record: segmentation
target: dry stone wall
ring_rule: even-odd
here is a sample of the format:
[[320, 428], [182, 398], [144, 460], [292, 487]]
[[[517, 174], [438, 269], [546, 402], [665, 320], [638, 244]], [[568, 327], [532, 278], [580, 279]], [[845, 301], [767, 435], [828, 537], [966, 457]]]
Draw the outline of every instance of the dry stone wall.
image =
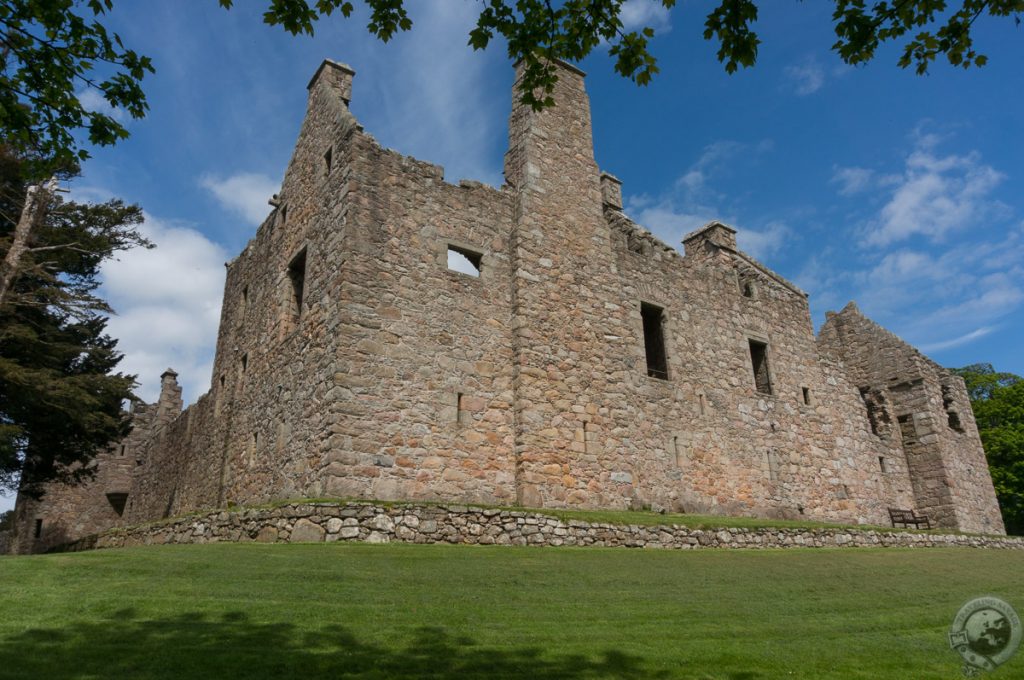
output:
[[[130, 481], [125, 514], [111, 516], [102, 487], [54, 488], [42, 504], [21, 503], [16, 543], [35, 550], [53, 544], [26, 538], [39, 518], [63, 540], [102, 529], [215, 508], [299, 497], [423, 500], [555, 508], [662, 508], [683, 512], [738, 514], [884, 524], [888, 508], [919, 509], [947, 527], [994, 533], [1004, 530], [963, 383], [851, 308], [832, 316], [815, 339], [806, 294], [737, 248], [734, 229], [715, 221], [685, 237], [683, 254], [653, 237], [623, 213], [621, 181], [600, 171], [594, 159], [590, 110], [582, 71], [564, 65], [553, 95], [559, 105], [539, 113], [513, 100], [503, 188], [445, 180], [443, 168], [382, 148], [350, 112], [354, 70], [327, 60], [308, 84], [308, 110], [282, 183], [252, 241], [228, 265], [211, 390], [183, 413], [174, 372], [166, 374], [152, 424], [140, 416]], [[447, 266], [450, 252], [468, 258], [472, 269], [458, 272]]]
[[672, 524], [648, 526], [599, 523], [561, 519], [540, 513], [450, 505], [410, 505], [384, 506], [366, 503], [350, 503], [342, 505], [308, 504], [286, 505], [278, 508], [215, 512], [163, 523], [107, 531], [60, 547], [64, 551], [170, 544], [197, 544], [223, 542], [301, 543], [342, 542], [493, 545], [550, 547], [565, 546], [697, 550], [708, 549], [836, 548], [908, 548], [953, 547], [1024, 549], [1024, 538], [1012, 537], [835, 528], [693, 528]]

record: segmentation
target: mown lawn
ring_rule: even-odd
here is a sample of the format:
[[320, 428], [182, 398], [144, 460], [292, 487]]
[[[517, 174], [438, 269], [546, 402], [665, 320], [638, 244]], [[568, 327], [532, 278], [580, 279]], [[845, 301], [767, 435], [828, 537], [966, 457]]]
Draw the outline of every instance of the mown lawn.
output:
[[[218, 678], [534, 678], [542, 680], [597, 678], [702, 678], [754, 680], [772, 678], [960, 678], [960, 658], [949, 649], [945, 633], [963, 602], [984, 593], [1003, 597], [1024, 614], [1024, 552], [957, 549], [899, 550], [677, 551], [342, 544], [279, 545], [221, 544], [140, 548], [62, 555], [0, 558], [0, 678]], [[989, 677], [1024, 678], [1024, 651]]]

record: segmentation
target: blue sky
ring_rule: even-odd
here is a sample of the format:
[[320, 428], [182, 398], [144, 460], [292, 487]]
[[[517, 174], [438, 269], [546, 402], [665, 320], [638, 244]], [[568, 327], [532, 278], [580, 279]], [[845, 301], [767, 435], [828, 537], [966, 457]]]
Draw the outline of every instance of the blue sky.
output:
[[[644, 89], [615, 75], [607, 55], [597, 54], [582, 63], [592, 103], [596, 154], [600, 167], [622, 179], [628, 214], [670, 244], [712, 218], [738, 227], [741, 247], [809, 292], [814, 322], [855, 298], [864, 312], [949, 367], [989, 361], [999, 369], [1024, 374], [1019, 338], [1024, 332], [1024, 203], [1022, 30], [1010, 20], [979, 20], [977, 45], [991, 60], [983, 69], [960, 70], [939, 62], [925, 78], [895, 67], [898, 51], [888, 47], [864, 68], [845, 67], [833, 53], [828, 3], [764, 2], [758, 27], [763, 41], [757, 66], [729, 76], [714, 57], [716, 46], [701, 39], [702, 20], [711, 3], [685, 2], [669, 13], [648, 0], [630, 0], [625, 15], [630, 24], [651, 24], [658, 33], [651, 46], [663, 71]], [[157, 73], [144, 81], [152, 112], [142, 121], [128, 121], [130, 140], [95, 154], [71, 189], [75, 199], [123, 198], [143, 206], [157, 250], [128, 253], [106, 267], [104, 291], [118, 312], [109, 329], [121, 342], [125, 370], [139, 374], [141, 397], [154, 399], [163, 368], [175, 367], [190, 402], [208, 388], [226, 261], [239, 252], [269, 210], [266, 199], [277, 190], [304, 113], [307, 81], [324, 57], [346, 62], [356, 70], [352, 108], [364, 127], [386, 147], [445, 166], [448, 181], [470, 178], [500, 185], [513, 70], [500, 44], [482, 53], [464, 46], [480, 4], [471, 0], [407, 0], [415, 28], [386, 45], [367, 35], [364, 16], [321, 22], [315, 38], [295, 37], [263, 24], [260, 15], [269, 0], [242, 0], [228, 13], [213, 1], [118, 0], [107, 22], [129, 46], [152, 57]], [[101, 107], [94, 94], [82, 92], [82, 101]]]

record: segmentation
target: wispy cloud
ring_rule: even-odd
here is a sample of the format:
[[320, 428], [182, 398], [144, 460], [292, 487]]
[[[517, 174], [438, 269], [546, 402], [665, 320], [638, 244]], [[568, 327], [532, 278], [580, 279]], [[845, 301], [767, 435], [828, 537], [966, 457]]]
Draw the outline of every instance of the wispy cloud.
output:
[[649, 27], [660, 33], [666, 33], [671, 30], [670, 11], [658, 0], [627, 0], [621, 5], [620, 16], [624, 28], [631, 31]]
[[942, 341], [924, 344], [918, 348], [925, 352], [933, 352], [950, 349], [964, 345], [986, 336], [996, 329], [994, 327], [986, 326], [974, 330], [954, 338]]
[[737, 229], [737, 244], [740, 249], [757, 259], [764, 259], [777, 252], [783, 245], [788, 238], [792, 236], [792, 230], [784, 223], [777, 221], [771, 221], [759, 230], [741, 227]]
[[279, 188], [279, 183], [265, 175], [257, 173], [241, 173], [222, 178], [215, 175], [204, 175], [200, 180], [200, 185], [211, 193], [224, 208], [242, 216], [252, 225], [257, 225], [263, 221], [269, 212], [268, 200]]
[[379, 83], [362, 83], [359, 87], [374, 87], [383, 107], [373, 126], [373, 132], [402, 153], [444, 165], [448, 182], [468, 178], [500, 186], [501, 135], [497, 130], [507, 112], [498, 103], [497, 92], [511, 88], [511, 68], [508, 83], [496, 83], [487, 70], [489, 60], [502, 59], [498, 51], [474, 52], [467, 44], [467, 37], [479, 15], [479, 8], [468, 2], [430, 2], [417, 4], [409, 9], [416, 28], [395, 38], [393, 49], [384, 57], [391, 65], [387, 81]]
[[756, 228], [749, 224], [739, 224], [729, 196], [715, 188], [716, 180], [727, 174], [731, 161], [743, 154], [757, 155], [771, 151], [774, 145], [771, 140], [763, 140], [755, 144], [745, 144], [731, 140], [720, 140], [706, 146], [698, 157], [676, 180], [669, 191], [659, 196], [641, 195], [629, 197], [626, 208], [638, 222], [666, 242], [675, 245], [687, 233], [703, 226], [713, 220], [721, 220], [736, 227], [738, 244], [744, 251], [759, 259], [777, 252], [793, 232], [787, 225], [778, 221], [769, 221]]
[[896, 182], [888, 201], [866, 230], [866, 244], [874, 246], [886, 246], [919, 234], [933, 241], [940, 241], [951, 232], [964, 229], [993, 215], [1005, 211], [1005, 206], [992, 196], [993, 191], [1004, 178], [1003, 174], [983, 162], [977, 152], [944, 155], [937, 152], [939, 141], [936, 136], [917, 134], [914, 150], [905, 158], [905, 167], [901, 176]]
[[140, 383], [139, 394], [145, 401], [154, 401], [158, 394], [160, 374], [170, 366], [179, 372], [186, 401], [192, 401], [209, 388], [214, 344], [217, 335], [227, 255], [223, 249], [190, 226], [163, 220], [147, 215], [140, 231], [158, 246], [152, 250], [133, 249], [102, 265], [102, 294], [118, 312], [110, 320], [107, 331], [120, 341], [118, 347], [125, 355], [119, 369], [137, 375]]
[[784, 73], [791, 87], [798, 96], [806, 96], [818, 91], [825, 84], [826, 76], [824, 68], [812, 57], [802, 62], [785, 68]]
[[109, 116], [120, 123], [125, 123], [129, 118], [125, 111], [117, 107], [112, 106], [104, 97], [101, 92], [93, 88], [88, 88], [79, 93], [77, 97], [82, 107], [88, 111], [101, 113]]
[[839, 185], [839, 193], [847, 196], [859, 193], [868, 189], [871, 185], [875, 174], [873, 170], [859, 167], [841, 167], [835, 166], [831, 182]]

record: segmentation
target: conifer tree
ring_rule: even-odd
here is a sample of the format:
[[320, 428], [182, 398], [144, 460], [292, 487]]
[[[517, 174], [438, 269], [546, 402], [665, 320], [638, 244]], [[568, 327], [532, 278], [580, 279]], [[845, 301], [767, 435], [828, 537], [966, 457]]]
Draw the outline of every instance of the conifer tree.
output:
[[[151, 246], [137, 230], [143, 219], [140, 207], [113, 200], [98, 205], [64, 201], [57, 195], [52, 195], [32, 230], [6, 298], [0, 306], [0, 488], [11, 490], [20, 485], [21, 491], [38, 496], [43, 483], [52, 480], [75, 482], [91, 475], [90, 462], [97, 453], [127, 433], [129, 425], [121, 406], [131, 395], [135, 377], [115, 372], [121, 357], [114, 340], [104, 333], [110, 308], [96, 293], [100, 265], [117, 252], [136, 246]], [[0, 254], [7, 253], [30, 181], [29, 176], [38, 164], [7, 147], [0, 147]], [[74, 174], [73, 170], [60, 173], [65, 179]]]

